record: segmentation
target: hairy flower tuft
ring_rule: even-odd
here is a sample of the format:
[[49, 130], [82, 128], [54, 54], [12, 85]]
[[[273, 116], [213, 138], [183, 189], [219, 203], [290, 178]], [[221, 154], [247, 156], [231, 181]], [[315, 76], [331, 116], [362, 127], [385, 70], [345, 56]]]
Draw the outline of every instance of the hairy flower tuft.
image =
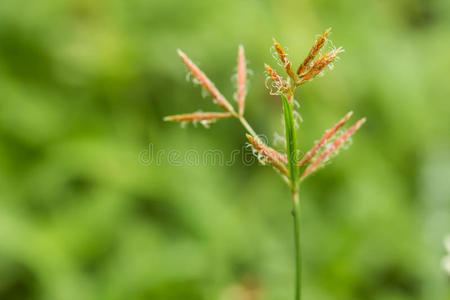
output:
[[299, 85], [306, 82], [311, 80], [322, 72], [327, 66], [331, 66], [330, 64], [335, 61], [340, 53], [344, 52], [343, 47], [342, 49], [341, 47], [326, 53], [316, 60], [310, 69], [296, 84]]
[[234, 112], [234, 110], [230, 103], [226, 99], [218, 90], [215, 86], [203, 72], [189, 59], [185, 53], [178, 49], [178, 54], [184, 62], [187, 67], [193, 75], [198, 81], [211, 95], [216, 103], [227, 111]]
[[317, 154], [320, 149], [326, 145], [337, 132], [341, 129], [351, 116], [353, 113], [351, 110], [350, 112], [346, 114], [346, 116], [339, 121], [334, 127], [327, 131], [326, 132], [322, 138], [317, 142], [311, 150], [306, 153], [306, 154], [299, 163], [299, 167], [301, 167], [305, 165]]
[[295, 83], [296, 80], [296, 76], [292, 69], [292, 65], [287, 56], [287, 54], [280, 44], [274, 39], [273, 38], [273, 42], [276, 52], [277, 52], [282, 63], [284, 68], [285, 68], [286, 72], [289, 76]]
[[297, 71], [297, 75], [301, 76], [305, 75], [307, 71], [309, 71], [311, 64], [314, 59], [318, 54], [325, 44], [331, 31], [331, 27], [324, 32], [324, 33], [315, 43], [304, 61], [299, 67]]
[[323, 167], [325, 162], [328, 161], [331, 156], [337, 154], [340, 147], [344, 145], [345, 142], [349, 140], [352, 135], [359, 129], [366, 120], [364, 117], [363, 119], [359, 120], [356, 124], [349, 129], [333, 142], [315, 161], [310, 164], [306, 170], [302, 173], [301, 180], [302, 180], [312, 173], [319, 169], [319, 168]]
[[287, 158], [272, 148], [266, 146], [260, 141], [256, 138], [248, 134], [246, 136], [249, 141], [255, 150], [260, 154], [276, 169], [281, 173], [287, 176], [290, 174], [284, 164], [287, 164]]
[[289, 86], [282, 78], [282, 77], [277, 74], [275, 70], [270, 67], [269, 65], [265, 64], [265, 67], [269, 76], [269, 81], [270, 79], [273, 81], [273, 85], [271, 85], [275, 88], [275, 92], [271, 91], [272, 94], [278, 94], [281, 92], [285, 92], [289, 90]]

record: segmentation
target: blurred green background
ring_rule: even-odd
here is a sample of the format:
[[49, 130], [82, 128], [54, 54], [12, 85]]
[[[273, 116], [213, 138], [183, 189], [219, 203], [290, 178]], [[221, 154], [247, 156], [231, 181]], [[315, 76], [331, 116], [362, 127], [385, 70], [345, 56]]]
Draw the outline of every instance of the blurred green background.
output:
[[302, 121], [298, 141], [305, 152], [321, 134], [348, 111], [354, 109], [356, 119], [366, 116], [369, 120], [355, 138], [353, 147], [335, 158], [332, 164], [307, 180], [300, 191], [303, 203], [304, 291], [305, 300], [450, 300], [449, 281], [440, 264], [445, 253], [442, 240], [450, 231], [450, 83], [450, 2], [446, 0], [263, 1], [47, 0], [40, 1], [2, 0], [0, 4], [0, 299], [88, 300], [93, 299], [121, 299], [226, 300], [293, 299], [293, 240], [290, 196], [287, 187], [270, 168], [257, 165], [246, 166], [239, 160], [230, 166], [169, 164], [165, 155], [159, 164], [142, 163], [138, 156], [151, 146], [155, 151], [195, 151], [220, 150], [227, 155], [245, 144], [244, 132], [236, 120], [224, 120], [207, 129], [190, 126], [182, 130], [175, 124], [162, 122], [163, 115], [216, 109], [209, 98], [202, 99], [200, 89], [185, 81], [186, 69], [175, 53], [177, 48], [183, 49], [210, 77], [230, 100], [235, 88], [230, 80], [236, 68], [237, 45], [243, 43], [252, 73], [245, 114], [258, 132], [273, 140], [273, 132], [282, 132], [280, 99], [270, 96], [264, 84], [263, 62], [275, 66], [270, 50], [272, 37], [288, 48], [291, 59], [297, 64], [302, 61], [317, 35], [332, 25], [334, 44], [346, 49], [333, 71], [299, 89]]

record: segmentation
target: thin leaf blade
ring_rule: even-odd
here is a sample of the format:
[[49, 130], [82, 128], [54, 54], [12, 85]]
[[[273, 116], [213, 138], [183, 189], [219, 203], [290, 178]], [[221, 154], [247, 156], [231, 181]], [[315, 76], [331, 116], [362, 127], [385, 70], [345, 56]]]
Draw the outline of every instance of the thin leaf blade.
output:
[[285, 130], [288, 161], [289, 170], [291, 182], [292, 187], [294, 187], [297, 181], [298, 174], [297, 161], [298, 160], [297, 156], [297, 152], [296, 135], [294, 119], [293, 114], [293, 110], [292, 105], [285, 95], [282, 92], [281, 95], [283, 102], [283, 108], [285, 124]]

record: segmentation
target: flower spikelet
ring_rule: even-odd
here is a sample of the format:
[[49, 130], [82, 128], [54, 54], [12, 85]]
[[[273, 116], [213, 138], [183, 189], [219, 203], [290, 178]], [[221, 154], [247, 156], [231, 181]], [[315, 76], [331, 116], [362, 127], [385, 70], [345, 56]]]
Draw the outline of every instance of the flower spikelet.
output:
[[275, 94], [279, 93], [280, 92], [284, 92], [289, 90], [289, 87], [287, 83], [277, 74], [275, 70], [272, 69], [269, 65], [265, 64], [265, 67], [269, 76], [272, 80], [276, 89]]
[[297, 75], [301, 76], [305, 75], [306, 72], [310, 70], [311, 64], [314, 59], [318, 54], [325, 44], [328, 39], [329, 33], [330, 35], [331, 27], [324, 32], [324, 33], [315, 43], [304, 61], [299, 67], [297, 71]]
[[204, 73], [187, 57], [187, 55], [180, 50], [177, 51], [179, 55], [184, 62], [187, 67], [193, 75], [199, 82], [211, 95], [216, 103], [227, 111], [231, 112], [235, 111], [231, 105]]
[[248, 134], [246, 136], [255, 150], [260, 154], [276, 169], [281, 173], [287, 176], [290, 174], [284, 164], [288, 163], [287, 162], [287, 158], [272, 148], [266, 146], [256, 138]]
[[297, 83], [297, 85], [299, 85], [303, 83], [311, 80], [318, 75], [328, 66], [337, 59], [338, 55], [344, 51], [341, 47], [326, 53], [316, 60], [310, 69]]
[[295, 82], [296, 80], [296, 76], [292, 69], [292, 65], [290, 61], [288, 59], [287, 54], [280, 44], [274, 39], [273, 42], [275, 49], [279, 56], [284, 68], [285, 68], [287, 73], [291, 79]]
[[334, 141], [334, 143], [327, 149], [312, 163], [308, 167], [301, 176], [301, 180], [302, 180], [309, 175], [318, 169], [322, 167], [327, 160], [334, 154], [337, 154], [338, 150], [362, 125], [366, 120], [364, 117], [363, 119], [359, 120], [356, 124], [349, 129], [347, 131]]
[[351, 116], [353, 113], [351, 110], [350, 112], [346, 114], [346, 116], [339, 121], [334, 127], [327, 131], [319, 141], [314, 146], [311, 150], [306, 153], [306, 154], [299, 163], [299, 167], [301, 167], [307, 164], [317, 153], [321, 148], [325, 146], [336, 133], [341, 129]]

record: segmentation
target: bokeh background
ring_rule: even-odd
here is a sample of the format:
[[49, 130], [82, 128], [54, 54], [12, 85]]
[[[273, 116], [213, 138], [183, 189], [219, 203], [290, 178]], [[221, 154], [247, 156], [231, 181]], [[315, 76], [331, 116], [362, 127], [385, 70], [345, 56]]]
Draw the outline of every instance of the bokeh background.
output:
[[[446, 0], [263, 1], [145, 0], [46, 0], [42, 1], [2, 0], [0, 4], [0, 299], [89, 300], [93, 299], [246, 300], [293, 299], [293, 241], [290, 193], [272, 169], [254, 164], [246, 166], [239, 159], [233, 165], [168, 163], [167, 152], [221, 150], [226, 155], [246, 144], [243, 130], [235, 120], [224, 120], [207, 128], [188, 126], [182, 131], [177, 124], [162, 122], [163, 115], [216, 109], [209, 98], [202, 98], [199, 88], [186, 81], [186, 69], [175, 53], [181, 47], [210, 77], [230, 100], [235, 90], [231, 78], [236, 69], [237, 46], [243, 43], [252, 73], [245, 114], [258, 133], [267, 135], [272, 142], [274, 132], [282, 133], [280, 99], [270, 95], [264, 85], [263, 62], [275, 65], [269, 48], [274, 37], [287, 48], [293, 62], [300, 64], [318, 34], [331, 26], [333, 43], [346, 49], [333, 71], [300, 89], [302, 121], [298, 141], [305, 152], [323, 132], [350, 110], [354, 110], [354, 120], [366, 116], [368, 120], [349, 151], [343, 151], [327, 168], [308, 179], [302, 187], [304, 259], [304, 297], [309, 300], [450, 300], [449, 281], [440, 263], [445, 253], [442, 240], [450, 231], [450, 83], [450, 2]], [[147, 150], [163, 153], [160, 164], [139, 158]]]

